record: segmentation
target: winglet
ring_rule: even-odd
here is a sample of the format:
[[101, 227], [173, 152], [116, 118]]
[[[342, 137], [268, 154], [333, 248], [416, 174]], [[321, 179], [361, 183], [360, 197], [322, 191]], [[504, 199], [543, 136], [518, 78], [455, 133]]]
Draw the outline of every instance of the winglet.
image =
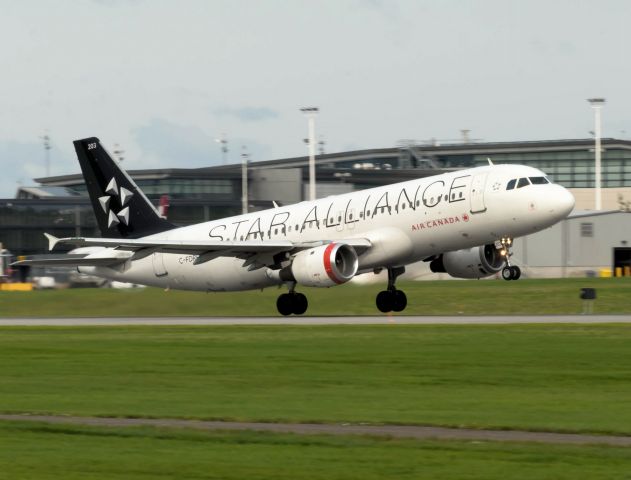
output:
[[493, 162], [491, 161], [490, 157], [487, 157], [487, 160], [489, 164], [489, 166], [494, 166]]
[[59, 241], [59, 238], [47, 233], [44, 233], [45, 237], [48, 239], [49, 247], [49, 251], [52, 251], [56, 245]]
[[279, 206], [276, 201], [272, 200], [272, 202], [274, 206], [274, 208], [279, 208]]

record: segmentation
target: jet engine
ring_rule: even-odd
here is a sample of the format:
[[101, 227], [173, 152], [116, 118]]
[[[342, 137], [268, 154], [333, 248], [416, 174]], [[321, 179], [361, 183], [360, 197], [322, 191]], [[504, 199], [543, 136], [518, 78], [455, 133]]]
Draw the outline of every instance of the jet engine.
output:
[[481, 246], [445, 253], [433, 260], [430, 264], [431, 271], [435, 273], [448, 273], [450, 276], [458, 278], [481, 278], [489, 276], [501, 271], [505, 264], [504, 258], [494, 244], [489, 244]]
[[280, 270], [268, 271], [268, 275], [282, 281], [294, 281], [301, 285], [316, 287], [328, 287], [344, 283], [353, 278], [358, 269], [358, 257], [352, 246], [342, 243], [331, 243], [298, 252], [294, 257], [291, 265]]

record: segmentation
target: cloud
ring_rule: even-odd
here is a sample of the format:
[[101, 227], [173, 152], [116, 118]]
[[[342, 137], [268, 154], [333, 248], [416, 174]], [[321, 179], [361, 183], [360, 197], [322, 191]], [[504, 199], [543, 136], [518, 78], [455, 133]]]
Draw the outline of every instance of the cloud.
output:
[[[141, 158], [134, 160], [134, 168], [192, 168], [219, 165], [223, 162], [221, 146], [217, 141], [221, 134], [210, 135], [198, 127], [179, 125], [163, 119], [153, 119], [147, 124], [132, 131], [135, 140], [141, 151]], [[247, 150], [254, 160], [269, 159], [271, 148], [250, 138], [228, 138], [228, 144], [227, 163], [236, 163], [240, 161], [241, 150], [242, 146], [247, 146]]]
[[[2, 159], [2, 173], [0, 176], [0, 198], [14, 198], [17, 188], [21, 185], [28, 186], [37, 184], [33, 179], [46, 176], [44, 157], [44, 151], [41, 143], [34, 142], [0, 141], [0, 159]], [[54, 147], [50, 151], [51, 174], [58, 174], [60, 170], [67, 166], [67, 159], [62, 155], [60, 159], [60, 151], [53, 145], [50, 146]]]
[[379, 13], [392, 20], [397, 18], [400, 11], [400, 7], [399, 3], [392, 0], [357, 0], [357, 5], [361, 8]]
[[117, 7], [123, 5], [129, 5], [140, 4], [143, 0], [92, 0], [95, 4], [107, 7]]
[[359, 6], [369, 8], [382, 9], [386, 6], [384, 1], [382, 0], [359, 0], [358, 2]]
[[211, 164], [219, 163], [219, 157], [214, 139], [210, 137], [198, 127], [178, 125], [162, 119], [153, 119], [147, 124], [132, 130], [132, 134], [141, 150], [142, 158], [137, 160], [141, 163], [143, 168], [159, 168], [163, 167], [178, 168], [207, 166]]
[[231, 108], [225, 107], [223, 108], [216, 109], [212, 112], [217, 116], [231, 116], [245, 122], [258, 122], [279, 118], [279, 112], [268, 107], [253, 107]]

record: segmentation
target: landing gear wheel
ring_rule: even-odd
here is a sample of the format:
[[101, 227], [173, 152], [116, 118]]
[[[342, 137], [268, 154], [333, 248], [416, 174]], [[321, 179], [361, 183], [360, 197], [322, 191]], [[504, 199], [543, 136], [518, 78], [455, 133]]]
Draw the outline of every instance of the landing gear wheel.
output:
[[285, 316], [292, 315], [294, 307], [293, 306], [292, 295], [284, 293], [286, 294], [281, 294], [278, 298], [276, 303], [278, 311], [281, 315]]
[[521, 269], [517, 266], [511, 264], [510, 258], [513, 254], [511, 252], [511, 248], [513, 244], [513, 239], [509, 237], [502, 237], [496, 244], [496, 248], [502, 248], [501, 255], [505, 257], [506, 266], [502, 270], [502, 278], [505, 280], [518, 280], [521, 276]]
[[276, 301], [278, 312], [282, 315], [287, 316], [292, 314], [301, 315], [307, 311], [308, 305], [308, 300], [304, 294], [292, 292], [290, 293], [281, 294]]
[[394, 304], [395, 300], [393, 292], [388, 290], [384, 290], [379, 293], [376, 298], [376, 303], [377, 307], [381, 312], [386, 313], [392, 311]]
[[399, 290], [386, 290], [381, 292], [377, 295], [376, 302], [377, 307], [382, 313], [395, 312], [401, 312], [407, 307], [407, 298], [404, 292]]
[[404, 292], [400, 290], [393, 291], [393, 298], [394, 300], [392, 308], [393, 312], [401, 312], [406, 308], [407, 304], [407, 298]]
[[506, 280], [518, 280], [521, 276], [521, 269], [517, 266], [506, 266], [502, 271], [502, 277]]
[[308, 302], [307, 298], [304, 294], [300, 293], [295, 293], [292, 300], [293, 308], [293, 313], [297, 315], [303, 315], [307, 310], [308, 306]]
[[404, 292], [396, 289], [395, 284], [396, 278], [405, 272], [405, 267], [399, 266], [401, 267], [392, 267], [388, 268], [388, 283], [387, 290], [381, 291], [376, 298], [376, 304], [379, 311], [386, 313], [393, 311], [398, 312], [403, 311], [407, 305], [407, 298]]

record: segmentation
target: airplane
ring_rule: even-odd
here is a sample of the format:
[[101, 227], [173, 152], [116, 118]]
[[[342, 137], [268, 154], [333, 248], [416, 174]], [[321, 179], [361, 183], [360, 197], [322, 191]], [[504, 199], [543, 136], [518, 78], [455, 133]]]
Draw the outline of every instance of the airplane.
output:
[[358, 274], [388, 270], [387, 287], [376, 296], [376, 306], [380, 312], [402, 312], [407, 306], [406, 293], [396, 288], [396, 280], [410, 263], [426, 261], [433, 272], [445, 272], [456, 278], [482, 278], [500, 273], [505, 280], [518, 280], [522, 270], [510, 262], [512, 239], [545, 229], [567, 217], [575, 205], [574, 197], [567, 189], [550, 181], [544, 172], [530, 166], [510, 165], [487, 165], [319, 199], [181, 227], [176, 226], [164, 218], [120, 165], [113, 160], [97, 137], [73, 141], [102, 238], [71, 237], [58, 238], [46, 233], [51, 251], [59, 244], [75, 247], [74, 253], [18, 261], [22, 265], [73, 265], [80, 272], [112, 280], [165, 288], [213, 292], [250, 290], [285, 285], [289, 290], [278, 297], [276, 305], [281, 315], [302, 315], [308, 310], [308, 299], [296, 290], [298, 286], [331, 287], [346, 283]]

